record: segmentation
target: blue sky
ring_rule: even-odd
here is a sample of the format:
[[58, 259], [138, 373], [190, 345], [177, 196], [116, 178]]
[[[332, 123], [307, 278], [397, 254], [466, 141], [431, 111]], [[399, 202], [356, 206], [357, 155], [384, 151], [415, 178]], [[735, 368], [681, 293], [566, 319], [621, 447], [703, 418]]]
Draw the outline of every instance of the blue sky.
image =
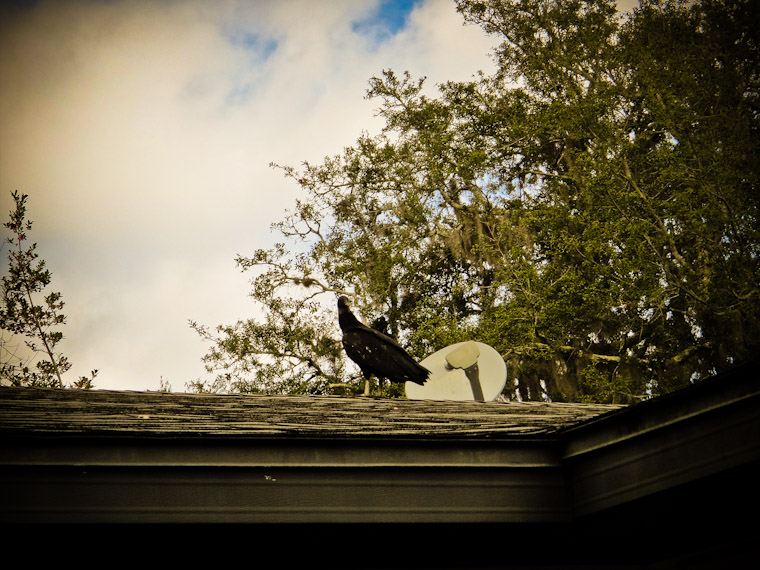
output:
[[187, 324], [190, 319], [212, 327], [257, 315], [248, 295], [249, 277], [236, 269], [234, 258], [272, 244], [279, 237], [270, 230], [299, 195], [299, 188], [268, 164], [298, 165], [303, 161], [318, 162], [352, 144], [363, 130], [376, 133], [381, 126], [374, 114], [376, 102], [364, 99], [369, 79], [387, 68], [427, 77], [430, 91], [442, 81], [470, 79], [479, 69], [490, 70], [488, 53], [494, 43], [477, 28], [463, 25], [452, 0], [385, 2], [373, 0], [108, 0], [39, 0], [18, 11], [0, 3], [0, 212], [6, 222], [14, 188], [29, 195], [29, 218], [35, 222], [31, 236], [54, 276], [51, 289], [63, 293], [67, 318], [61, 349], [73, 364], [68, 381], [97, 367], [96, 386], [104, 389], [157, 390], [162, 380], [180, 392], [188, 381], [206, 376], [200, 359], [208, 348]]
[[375, 8], [352, 23], [352, 31], [370, 38], [379, 44], [400, 31], [406, 26], [407, 20], [415, 5], [419, 4], [419, 0], [382, 0]]
[[407, 18], [419, 0], [385, 0], [380, 3], [377, 19], [380, 24], [388, 29], [389, 33], [394, 34], [405, 26]]

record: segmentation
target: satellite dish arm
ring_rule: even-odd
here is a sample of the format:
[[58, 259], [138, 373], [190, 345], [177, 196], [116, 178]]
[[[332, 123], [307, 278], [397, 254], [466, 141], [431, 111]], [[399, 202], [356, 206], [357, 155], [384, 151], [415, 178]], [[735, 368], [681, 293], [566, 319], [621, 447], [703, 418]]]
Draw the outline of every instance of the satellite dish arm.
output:
[[485, 401], [479, 375], [478, 360], [480, 353], [476, 343], [471, 341], [465, 343], [460, 347], [452, 351], [446, 355], [446, 367], [451, 369], [455, 368], [459, 368], [463, 369], [470, 383], [473, 393], [474, 400], [481, 402]]

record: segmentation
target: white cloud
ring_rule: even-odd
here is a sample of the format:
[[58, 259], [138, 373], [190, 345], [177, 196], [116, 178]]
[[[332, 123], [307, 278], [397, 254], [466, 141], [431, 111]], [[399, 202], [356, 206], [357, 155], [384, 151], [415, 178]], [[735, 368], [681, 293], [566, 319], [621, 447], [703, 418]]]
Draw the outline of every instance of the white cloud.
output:
[[200, 359], [207, 349], [186, 323], [190, 318], [211, 326], [248, 317], [253, 307], [247, 297], [247, 278], [234, 267], [234, 256], [268, 246], [274, 238], [269, 228], [291, 204], [299, 189], [267, 165], [271, 162], [296, 165], [305, 160], [317, 162], [353, 143], [363, 129], [376, 130], [375, 102], [363, 100], [369, 78], [387, 68], [428, 76], [430, 85], [450, 79], [466, 79], [491, 64], [487, 54], [493, 42], [477, 28], [463, 26], [452, 1], [430, 0], [416, 6], [407, 27], [378, 46], [353, 32], [351, 24], [370, 12], [377, 2], [292, 0], [251, 2], [157, 1], [82, 2], [39, 2], [33, 10], [0, 19], [0, 212], [6, 217], [13, 188], [29, 195], [29, 217], [35, 222], [32, 235], [53, 273], [52, 289], [63, 293], [68, 318], [62, 350], [74, 364], [69, 380], [98, 367], [97, 387], [115, 389], [157, 389], [161, 376], [177, 390], [204, 373]]

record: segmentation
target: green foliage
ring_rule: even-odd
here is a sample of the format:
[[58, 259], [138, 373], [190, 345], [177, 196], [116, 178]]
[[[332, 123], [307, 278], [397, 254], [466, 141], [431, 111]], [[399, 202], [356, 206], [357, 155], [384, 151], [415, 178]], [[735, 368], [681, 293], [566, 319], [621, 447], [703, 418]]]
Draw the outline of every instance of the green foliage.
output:
[[[385, 127], [378, 135], [363, 134], [352, 147], [318, 165], [282, 168], [305, 194], [277, 228], [290, 243], [237, 260], [244, 271], [255, 271], [253, 295], [265, 312], [266, 328], [219, 328], [228, 337], [276, 358], [279, 353], [266, 343], [286, 343], [304, 334], [314, 339], [336, 338], [329, 351], [312, 343], [306, 353], [336, 359], [318, 390], [341, 378], [334, 294], [350, 292], [366, 323], [383, 314], [391, 332], [417, 357], [467, 338], [481, 340], [501, 351], [514, 384], [505, 389], [508, 398], [625, 402], [668, 391], [751, 357], [760, 346], [760, 271], [758, 127], [759, 118], [757, 5], [749, 0], [649, 1], [622, 17], [610, 0], [459, 0], [456, 7], [466, 20], [499, 37], [496, 74], [440, 85], [435, 99], [426, 94], [424, 81], [389, 71], [371, 80], [368, 97], [377, 99]], [[306, 372], [270, 369], [255, 363], [239, 377], [252, 378], [250, 388], [291, 389]], [[238, 361], [238, 352], [216, 341], [209, 362], [226, 366]], [[324, 310], [293, 300], [294, 285], [308, 299], [324, 299]], [[283, 318], [277, 301], [290, 309], [292, 328], [273, 326]]]
[[191, 390], [205, 392], [279, 393], [323, 393], [330, 383], [338, 382], [342, 376], [341, 344], [331, 337], [332, 329], [323, 320], [315, 318], [318, 308], [316, 304], [301, 300], [272, 298], [263, 323], [253, 319], [238, 322], [230, 326], [219, 326], [213, 331], [193, 321], [190, 325], [212, 346], [204, 361], [207, 371], [216, 375], [211, 383], [197, 382], [189, 386]]
[[[37, 244], [24, 245], [33, 222], [26, 220], [26, 203], [28, 196], [14, 191], [12, 195], [16, 208], [10, 212], [10, 220], [3, 225], [13, 234], [5, 240], [9, 246], [8, 259], [8, 275], [2, 278], [2, 296], [0, 307], [0, 328], [10, 334], [24, 337], [25, 351], [4, 336], [0, 345], [2, 360], [0, 364], [0, 377], [14, 385], [59, 388], [65, 387], [61, 376], [72, 366], [66, 357], [56, 350], [56, 346], [63, 338], [63, 333], [57, 329], [65, 323], [65, 315], [61, 312], [64, 305], [61, 293], [52, 292], [42, 296], [42, 292], [51, 283], [51, 273], [36, 252]], [[82, 377], [70, 387], [82, 389], [91, 389], [97, 371], [93, 370], [90, 377]], [[34, 369], [28, 365], [36, 359]]]

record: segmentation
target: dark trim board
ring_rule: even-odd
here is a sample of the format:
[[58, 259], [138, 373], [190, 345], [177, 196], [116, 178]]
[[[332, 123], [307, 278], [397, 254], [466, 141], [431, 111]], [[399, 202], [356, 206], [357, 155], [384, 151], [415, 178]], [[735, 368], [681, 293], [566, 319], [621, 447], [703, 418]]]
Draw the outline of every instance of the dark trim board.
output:
[[747, 366], [662, 398], [654, 399], [603, 418], [567, 430], [564, 435], [566, 444], [563, 462], [567, 469], [573, 494], [574, 514], [579, 515], [589, 514], [623, 504], [745, 465], [751, 465], [760, 458], [760, 376], [755, 366]]
[[23, 468], [4, 470], [2, 484], [15, 491], [5, 500], [4, 519], [20, 522], [48, 521], [55, 523], [206, 523], [410, 523], [549, 522], [570, 520], [570, 511], [561, 470], [546, 470], [453, 468], [273, 468], [203, 468], [177, 469], [155, 468], [94, 468], [57, 467], [42, 470]]

